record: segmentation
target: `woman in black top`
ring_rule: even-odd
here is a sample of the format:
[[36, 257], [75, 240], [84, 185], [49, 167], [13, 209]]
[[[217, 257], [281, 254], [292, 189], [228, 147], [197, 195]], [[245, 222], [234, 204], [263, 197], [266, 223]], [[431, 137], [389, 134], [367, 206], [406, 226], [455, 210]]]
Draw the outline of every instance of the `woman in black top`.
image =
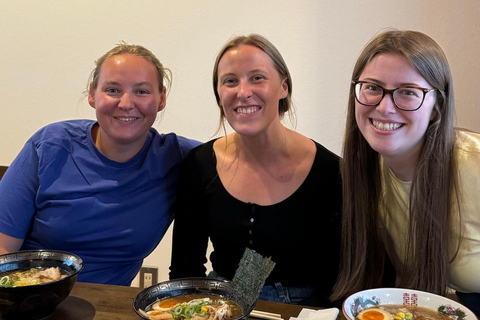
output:
[[277, 264], [265, 284], [259, 299], [326, 307], [331, 305], [328, 299], [337, 276], [340, 244], [341, 180], [339, 170], [339, 157], [312, 140], [284, 126], [280, 121], [291, 106], [291, 77], [280, 54], [269, 41], [258, 35], [235, 37], [222, 49], [216, 60], [214, 71], [214, 88], [222, 119], [226, 119], [236, 132], [208, 142], [192, 150], [185, 160], [180, 174], [177, 210], [174, 228], [172, 258], [170, 278], [205, 276], [206, 251], [210, 237], [214, 249], [210, 257], [214, 276], [232, 279], [246, 247], [271, 258]]

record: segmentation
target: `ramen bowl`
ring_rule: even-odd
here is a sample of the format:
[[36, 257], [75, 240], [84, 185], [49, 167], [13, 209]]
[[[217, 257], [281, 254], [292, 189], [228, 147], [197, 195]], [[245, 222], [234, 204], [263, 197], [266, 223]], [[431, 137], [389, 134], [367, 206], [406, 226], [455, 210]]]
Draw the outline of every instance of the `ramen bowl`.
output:
[[74, 254], [62, 251], [50, 250], [29, 250], [0, 255], [0, 279], [3, 275], [16, 271], [21, 271], [28, 270], [32, 268], [38, 268], [59, 267], [62, 274], [67, 276], [55, 281], [32, 285], [15, 287], [0, 287], [0, 319], [41, 319], [46, 317], [54, 312], [56, 307], [69, 295], [75, 283], [78, 274], [83, 268], [83, 262], [81, 258]]
[[358, 320], [357, 315], [363, 310], [369, 308], [377, 308], [383, 305], [396, 305], [424, 307], [450, 317], [454, 320], [478, 320], [474, 313], [466, 307], [455, 301], [445, 297], [426, 292], [415, 290], [396, 288], [379, 288], [377, 289], [371, 289], [358, 292], [348, 297], [343, 304], [343, 313], [347, 320]]
[[167, 281], [159, 283], [141, 291], [133, 300], [133, 308], [139, 317], [143, 319], [149, 319], [138, 311], [141, 310], [146, 310], [148, 306], [149, 306], [157, 301], [182, 295], [202, 294], [222, 296], [226, 299], [230, 300], [239, 304], [242, 310], [242, 316], [236, 318], [233, 320], [239, 320], [246, 319], [255, 306], [255, 304], [251, 305], [244, 305], [234, 300], [231, 288], [231, 282], [227, 280], [223, 280], [208, 278], [185, 278]]

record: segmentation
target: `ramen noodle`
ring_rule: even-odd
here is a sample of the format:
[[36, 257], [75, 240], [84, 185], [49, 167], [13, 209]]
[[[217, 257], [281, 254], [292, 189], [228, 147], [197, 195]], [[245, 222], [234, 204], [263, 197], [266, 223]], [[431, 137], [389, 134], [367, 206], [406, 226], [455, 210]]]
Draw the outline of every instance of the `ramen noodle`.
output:
[[357, 320], [452, 320], [452, 318], [435, 310], [425, 307], [414, 306], [394, 305], [381, 305], [374, 308], [365, 309], [358, 313]]
[[24, 271], [17, 271], [5, 273], [2, 277], [0, 274], [0, 287], [12, 287], [27, 286], [41, 284], [54, 281], [59, 280], [67, 276], [62, 274], [59, 267], [51, 267], [49, 268], [32, 268], [28, 270]]
[[219, 295], [193, 294], [188, 294], [164, 299], [156, 302], [147, 307], [146, 310], [139, 310], [139, 313], [151, 320], [231, 320], [241, 317], [243, 313], [241, 307], [233, 301], [226, 299]]

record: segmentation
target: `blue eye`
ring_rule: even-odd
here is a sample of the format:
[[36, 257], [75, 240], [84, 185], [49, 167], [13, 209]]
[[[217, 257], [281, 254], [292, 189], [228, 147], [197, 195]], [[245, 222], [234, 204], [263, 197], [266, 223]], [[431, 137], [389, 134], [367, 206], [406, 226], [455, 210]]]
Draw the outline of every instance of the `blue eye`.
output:
[[382, 91], [382, 88], [376, 85], [372, 84], [365, 84], [364, 86], [364, 90], [378, 91]]
[[410, 88], [399, 88], [398, 91], [399, 94], [402, 95], [414, 97], [420, 97], [420, 93], [421, 91], [416, 89]]
[[119, 93], [119, 90], [115, 88], [108, 88], [104, 90], [106, 91], [104, 92], [111, 93]]
[[253, 81], [259, 81], [265, 79], [265, 77], [261, 75], [256, 75], [251, 78]]
[[222, 84], [225, 85], [231, 85], [236, 83], [237, 82], [236, 79], [232, 78], [227, 78], [223, 80]]

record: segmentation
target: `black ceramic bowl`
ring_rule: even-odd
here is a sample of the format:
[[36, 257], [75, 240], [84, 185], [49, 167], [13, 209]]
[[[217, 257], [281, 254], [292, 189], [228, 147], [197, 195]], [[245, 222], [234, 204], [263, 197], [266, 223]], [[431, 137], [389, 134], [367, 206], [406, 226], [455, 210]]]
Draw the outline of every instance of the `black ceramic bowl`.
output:
[[[140, 314], [139, 309], [145, 310], [150, 305], [158, 300], [181, 295], [192, 294], [209, 294], [220, 295], [230, 300], [235, 301], [232, 295], [231, 288], [231, 281], [208, 278], [183, 278], [159, 283], [148, 288], [137, 294], [133, 301], [133, 307], [138, 316], [143, 319], [149, 319]], [[237, 320], [246, 319], [255, 306], [255, 304], [249, 306], [245, 305], [240, 305], [242, 309], [243, 313], [241, 317], [234, 319]]]
[[26, 270], [31, 268], [50, 267], [59, 267], [63, 273], [68, 275], [57, 281], [34, 285], [19, 287], [0, 287], [0, 319], [41, 319], [53, 313], [57, 305], [65, 299], [70, 293], [75, 283], [78, 274], [83, 268], [83, 262], [81, 258], [74, 254], [62, 251], [48, 250], [30, 250], [0, 255], [0, 273], [18, 270]]

